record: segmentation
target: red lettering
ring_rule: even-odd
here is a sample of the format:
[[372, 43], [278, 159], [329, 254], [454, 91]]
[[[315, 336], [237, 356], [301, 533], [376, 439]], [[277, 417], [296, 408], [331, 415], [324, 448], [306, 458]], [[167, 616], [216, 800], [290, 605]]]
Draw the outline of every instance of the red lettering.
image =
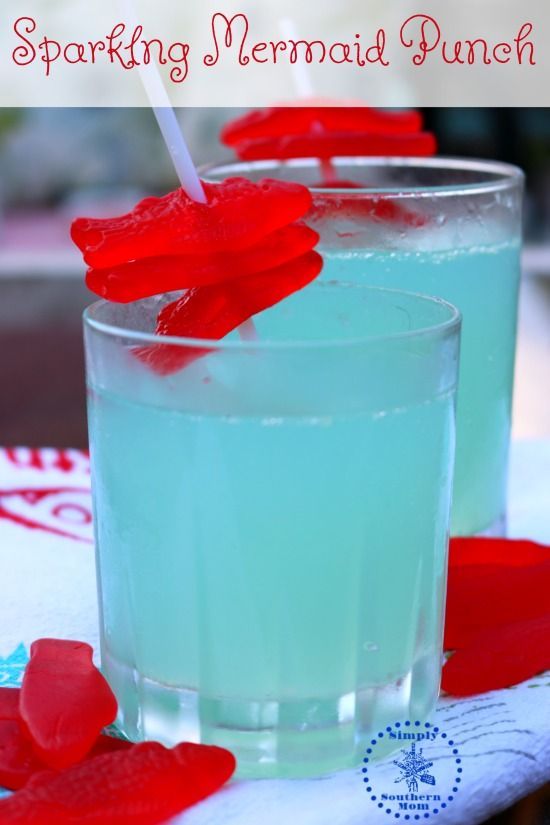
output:
[[[80, 43], [73, 42], [66, 45], [63, 51], [64, 60], [70, 64], [85, 63], [89, 63], [85, 56], [85, 48], [84, 44]], [[70, 54], [70, 50], [76, 51], [75, 59], [71, 59]]]
[[[441, 38], [441, 30], [436, 20], [429, 15], [415, 14], [408, 18], [402, 26], [400, 32], [400, 40], [403, 46], [407, 48], [417, 47], [418, 51], [413, 56], [412, 61], [414, 65], [419, 66], [425, 62], [427, 54], [435, 50], [439, 43]], [[420, 27], [416, 36], [414, 35], [418, 23]]]
[[[386, 33], [384, 29], [379, 29], [377, 33], [375, 45], [368, 48], [365, 54], [366, 61], [372, 64], [378, 62], [384, 66], [388, 66], [391, 64], [384, 58], [384, 54], [386, 43]], [[358, 65], [365, 65], [365, 63], [360, 64]]]
[[453, 64], [455, 63], [464, 64], [464, 61], [461, 57], [461, 49], [462, 43], [459, 41], [455, 42], [452, 56], [450, 58], [447, 54], [449, 44], [445, 40], [442, 45], [442, 57], [443, 61], [447, 64]]
[[[362, 67], [366, 65], [366, 60], [363, 59], [361, 53], [361, 42], [354, 42], [355, 52], [355, 60], [358, 66]], [[360, 37], [360, 34], [355, 34], [356, 41], [359, 41]]]
[[144, 48], [144, 62], [146, 65], [155, 60], [155, 58], [151, 56], [151, 46], [154, 44], [158, 46], [157, 58], [156, 59], [159, 64], [164, 65], [168, 62], [164, 55], [164, 47], [162, 41], [155, 39], [148, 41], [144, 40], [142, 41]]
[[133, 58], [130, 64], [127, 64], [120, 52], [123, 47], [123, 42], [119, 38], [124, 34], [126, 27], [124, 23], [119, 23], [113, 27], [112, 31], [108, 34], [106, 39], [107, 43], [107, 52], [111, 63], [115, 64], [115, 59], [119, 61], [120, 66], [125, 69], [132, 69], [136, 64]]
[[74, 463], [68, 456], [65, 450], [57, 450], [52, 465], [52, 466], [62, 471], [63, 472], [67, 472], [73, 469]]
[[533, 25], [530, 23], [526, 23], [522, 25], [517, 36], [514, 40], [517, 51], [518, 64], [522, 65], [524, 49], [529, 49], [529, 56], [528, 60], [530, 65], [536, 65], [534, 54], [534, 44], [530, 41], [523, 43], [522, 41], [529, 37], [533, 30]]
[[27, 17], [21, 17], [16, 20], [13, 27], [14, 32], [25, 45], [17, 46], [12, 53], [12, 59], [18, 65], [23, 66], [28, 65], [34, 61], [36, 56], [36, 50], [31, 42], [21, 33], [20, 28], [26, 34], [30, 34], [36, 30], [37, 24], [33, 18]]
[[0, 451], [0, 457], [4, 452], [6, 460], [15, 466], [24, 469], [34, 469], [38, 470], [55, 469], [64, 473], [75, 470], [89, 474], [89, 456], [87, 451], [73, 450], [27, 448], [22, 447], [18, 448], [6, 448]]
[[[506, 42], [496, 44], [493, 50], [493, 58], [497, 63], [505, 64], [510, 62], [510, 55], [512, 51], [512, 47]], [[509, 55], [503, 59], [499, 58], [497, 50], [501, 50], [504, 55]]]
[[140, 49], [139, 52], [139, 57], [136, 57], [135, 48], [143, 31], [143, 27], [139, 25], [135, 27], [129, 44], [124, 46], [124, 50], [130, 53], [130, 59], [129, 63], [125, 64], [126, 68], [130, 69], [140, 65], [142, 62], [146, 62], [144, 59], [144, 51]]
[[278, 51], [286, 51], [288, 47], [287, 41], [276, 41], [278, 42], [269, 41], [272, 48], [273, 60], [274, 64], [277, 64], [278, 56]]
[[211, 67], [218, 63], [220, 56], [220, 45], [218, 40], [216, 23], [220, 19], [225, 22], [226, 27], [224, 36], [223, 43], [227, 49], [232, 47], [234, 38], [233, 29], [233, 24], [237, 21], [243, 21], [244, 27], [239, 48], [238, 59], [240, 65], [245, 66], [250, 62], [250, 58], [244, 54], [244, 48], [249, 29], [249, 24], [247, 16], [243, 14], [236, 14], [230, 19], [222, 13], [219, 12], [213, 15], [211, 25], [212, 32], [215, 50], [215, 54], [208, 54], [202, 59], [205, 65]]
[[6, 457], [10, 462], [16, 466], [38, 469], [43, 469], [44, 465], [40, 450], [36, 448], [6, 448]]
[[253, 60], [258, 63], [267, 63], [269, 58], [261, 58], [257, 56], [258, 51], [259, 52], [265, 51], [267, 47], [267, 43], [259, 43], [254, 45], [251, 51], [251, 55]]
[[[291, 44], [290, 63], [293, 64], [297, 62], [299, 56], [298, 51], [298, 46], [305, 46], [305, 54], [304, 58], [306, 63], [310, 64], [314, 62], [314, 58], [313, 47], [320, 47], [320, 52], [317, 57], [317, 62], [322, 64], [325, 60], [327, 49], [323, 41], [317, 40], [311, 41], [299, 40], [295, 41], [290, 39], [289, 43]], [[342, 44], [334, 44], [338, 46]]]
[[87, 41], [90, 48], [91, 61], [93, 65], [96, 61], [96, 51], [106, 51], [106, 45], [104, 41], [95, 41], [97, 42]]
[[[350, 58], [350, 49], [349, 44], [339, 42], [335, 42], [337, 43], [332, 44], [329, 50], [329, 57], [330, 61], [338, 65], [345, 63], [350, 63], [354, 62]], [[337, 59], [334, 55], [334, 51], [338, 49], [342, 51], [342, 55], [341, 59]]]
[[51, 70], [51, 65], [60, 57], [62, 50], [61, 44], [57, 41], [44, 37], [39, 44], [39, 50], [43, 52], [40, 60], [46, 64], [46, 77], [50, 76]]
[[467, 61], [470, 66], [477, 62], [475, 48], [477, 44], [481, 44], [482, 48], [482, 62], [486, 65], [490, 65], [492, 62], [488, 55], [488, 44], [486, 40], [482, 38], [479, 38], [475, 40], [466, 40], [465, 43], [468, 44], [468, 52]]
[[[174, 83], [181, 83], [186, 79], [189, 70], [188, 57], [190, 49], [189, 45], [179, 42], [175, 42], [168, 48], [168, 58], [173, 63], [185, 65], [182, 69], [180, 65], [175, 66], [171, 71], [169, 76]], [[176, 58], [175, 53], [179, 50], [180, 52], [180, 56]]]

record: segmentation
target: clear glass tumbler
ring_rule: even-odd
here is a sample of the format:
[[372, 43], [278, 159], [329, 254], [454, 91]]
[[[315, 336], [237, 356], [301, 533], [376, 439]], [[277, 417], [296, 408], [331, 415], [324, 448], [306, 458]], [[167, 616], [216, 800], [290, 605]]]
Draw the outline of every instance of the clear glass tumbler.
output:
[[333, 174], [346, 188], [321, 188], [319, 163], [314, 159], [285, 162], [232, 163], [206, 169], [204, 176], [212, 180], [239, 175], [251, 178], [273, 177], [299, 181], [313, 188], [314, 206], [306, 221], [321, 233], [320, 250], [325, 258], [324, 278], [401, 289], [442, 297], [461, 309], [463, 324], [457, 419], [457, 445], [451, 529], [452, 535], [504, 534], [506, 529], [506, 494], [521, 244], [522, 171], [501, 163], [459, 159], [339, 158], [333, 160]]
[[[241, 776], [310, 776], [355, 763], [367, 737], [399, 718], [427, 719], [434, 706], [439, 690], [448, 534], [455, 436], [454, 424], [460, 321], [458, 310], [442, 301], [396, 290], [316, 283], [255, 318], [259, 340], [243, 342], [236, 333], [221, 342], [153, 336], [156, 315], [170, 295], [125, 305], [97, 302], [85, 314], [89, 419], [104, 672], [118, 696], [121, 728], [134, 740], [200, 741], [229, 747], [236, 755]], [[174, 375], [157, 375], [137, 355], [150, 345], [211, 351]]]

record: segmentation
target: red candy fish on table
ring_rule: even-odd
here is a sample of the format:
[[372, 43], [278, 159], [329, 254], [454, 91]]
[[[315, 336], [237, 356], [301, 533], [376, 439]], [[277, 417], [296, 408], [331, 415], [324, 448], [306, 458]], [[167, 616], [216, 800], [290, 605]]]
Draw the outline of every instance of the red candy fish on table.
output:
[[450, 548], [444, 647], [453, 652], [443, 668], [442, 688], [451, 695], [466, 696], [511, 686], [550, 668], [550, 547], [530, 541], [475, 537], [451, 539]]
[[0, 802], [0, 822], [4, 825], [31, 823], [50, 825], [91, 822], [113, 825], [128, 821], [140, 825], [158, 825], [215, 792], [229, 780], [237, 765], [231, 752], [219, 747], [183, 742], [170, 749], [156, 742], [133, 743], [101, 733], [103, 726], [115, 718], [117, 703], [106, 680], [93, 664], [91, 647], [83, 642], [58, 639], [38, 639], [31, 647], [31, 658], [25, 669], [22, 688], [0, 688], [0, 785], [16, 792]]

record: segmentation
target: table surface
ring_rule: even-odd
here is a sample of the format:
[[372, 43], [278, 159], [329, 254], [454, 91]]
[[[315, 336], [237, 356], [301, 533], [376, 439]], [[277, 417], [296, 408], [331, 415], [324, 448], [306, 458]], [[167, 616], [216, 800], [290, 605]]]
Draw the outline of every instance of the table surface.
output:
[[[88, 457], [78, 450], [0, 449], [0, 560], [2, 595], [0, 602], [0, 685], [19, 685], [30, 641], [43, 635], [85, 639], [97, 648], [97, 623]], [[550, 780], [550, 672], [513, 688], [459, 701], [441, 698], [433, 722], [455, 740], [463, 765], [463, 781], [452, 802], [435, 817], [445, 825], [476, 825]], [[361, 767], [316, 780], [236, 782], [175, 820], [190, 825], [232, 825], [296, 823], [303, 825], [377, 825], [395, 820], [379, 809], [365, 792]], [[550, 543], [550, 441], [525, 441], [512, 444], [509, 504], [509, 535]], [[446, 787], [456, 767], [446, 745], [434, 746], [430, 753], [437, 788]], [[377, 781], [391, 790], [396, 782], [393, 756], [376, 764]]]

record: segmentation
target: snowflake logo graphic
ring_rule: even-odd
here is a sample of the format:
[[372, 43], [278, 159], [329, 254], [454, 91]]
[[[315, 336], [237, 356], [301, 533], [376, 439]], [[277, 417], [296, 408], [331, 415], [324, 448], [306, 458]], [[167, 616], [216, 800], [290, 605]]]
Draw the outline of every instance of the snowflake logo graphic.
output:
[[418, 781], [433, 786], [436, 784], [435, 778], [427, 772], [433, 765], [433, 763], [425, 759], [422, 754], [422, 748], [416, 749], [416, 743], [412, 742], [409, 750], [402, 749], [401, 752], [405, 757], [400, 761], [394, 759], [393, 762], [401, 771], [401, 776], [395, 779], [395, 784], [405, 780], [410, 793], [414, 793], [418, 792]]

